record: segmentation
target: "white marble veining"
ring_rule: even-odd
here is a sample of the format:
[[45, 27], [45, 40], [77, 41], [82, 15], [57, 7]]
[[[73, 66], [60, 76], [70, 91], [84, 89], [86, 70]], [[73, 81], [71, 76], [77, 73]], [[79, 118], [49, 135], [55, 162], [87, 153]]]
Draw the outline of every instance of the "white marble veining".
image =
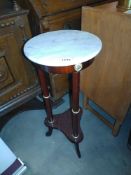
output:
[[47, 66], [66, 66], [78, 64], [89, 60], [95, 57], [100, 51], [102, 47], [102, 43], [100, 39], [96, 36], [90, 33], [76, 30], [60, 30], [58, 31], [54, 31], [41, 34], [38, 35], [27, 41], [25, 45], [24, 46], [24, 53], [27, 58], [33, 62], [36, 63]]

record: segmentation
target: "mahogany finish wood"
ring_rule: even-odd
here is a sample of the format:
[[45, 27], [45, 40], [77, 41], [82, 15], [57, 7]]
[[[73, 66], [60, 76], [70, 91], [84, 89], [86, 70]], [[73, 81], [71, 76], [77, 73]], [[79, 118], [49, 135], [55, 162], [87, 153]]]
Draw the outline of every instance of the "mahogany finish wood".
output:
[[[39, 67], [46, 72], [49, 72], [55, 74], [55, 73], [58, 74], [64, 74], [73, 73], [74, 71], [74, 65], [69, 66], [65, 67], [63, 66], [59, 67], [55, 66], [56, 67], [46, 66], [42, 66], [38, 64], [35, 63], [36, 67], [38, 67], [39, 69]], [[83, 62], [82, 65], [83, 70], [84, 69], [90, 65], [90, 63], [91, 65], [94, 60], [94, 58], [92, 58], [92, 59], [86, 62]]]
[[38, 70], [38, 74], [40, 78], [40, 82], [42, 91], [43, 93], [43, 97], [45, 101], [45, 106], [46, 106], [45, 110], [47, 111], [47, 117], [49, 122], [52, 122], [53, 121], [52, 108], [51, 107], [50, 96], [47, 83], [46, 77], [44, 72], [39, 68]]
[[[75, 143], [76, 151], [77, 154], [80, 159], [81, 155], [79, 148], [79, 142], [81, 142], [83, 138], [83, 134], [81, 129], [80, 126], [80, 119], [82, 114], [82, 110], [79, 105], [79, 100], [80, 80], [80, 72], [76, 72], [74, 68], [74, 65], [70, 66], [60, 67], [54, 67], [44, 66], [36, 64], [36, 65], [38, 69], [38, 73], [40, 81], [41, 87], [43, 93], [43, 97], [45, 101], [45, 102], [47, 117], [46, 117], [44, 122], [47, 127], [48, 127], [48, 132], [47, 130], [46, 136], [50, 136], [52, 133], [53, 128], [61, 130], [65, 135], [71, 142]], [[48, 88], [48, 84], [47, 84], [45, 72], [48, 71], [49, 71], [57, 73], [71, 73], [72, 75], [72, 91], [71, 108], [61, 114], [53, 115], [52, 112], [50, 96]], [[83, 69], [87, 67], [92, 63], [94, 59], [88, 61], [83, 63]]]
[[73, 133], [74, 138], [77, 138], [75, 139], [79, 138], [79, 131], [78, 133], [79, 129], [79, 126], [78, 115], [80, 111], [79, 102], [79, 97], [80, 85], [79, 87], [80, 81], [80, 72], [74, 72], [72, 75], [72, 117], [73, 115], [72, 119], [72, 123]]
[[83, 135], [82, 131], [80, 127], [80, 119], [82, 114], [82, 110], [80, 110], [80, 111], [77, 117], [78, 117], [78, 122], [77, 133], [79, 133], [79, 137], [78, 135], [74, 136], [76, 135], [73, 135], [74, 131], [72, 125], [72, 113], [70, 108], [69, 110], [68, 110], [61, 114], [55, 115], [54, 114], [54, 118], [53, 123], [50, 123], [48, 120], [48, 118], [46, 118], [44, 123], [45, 123], [47, 127], [52, 127], [50, 128], [58, 129], [63, 132], [68, 139], [72, 142], [74, 143], [78, 143], [82, 141], [83, 137]]

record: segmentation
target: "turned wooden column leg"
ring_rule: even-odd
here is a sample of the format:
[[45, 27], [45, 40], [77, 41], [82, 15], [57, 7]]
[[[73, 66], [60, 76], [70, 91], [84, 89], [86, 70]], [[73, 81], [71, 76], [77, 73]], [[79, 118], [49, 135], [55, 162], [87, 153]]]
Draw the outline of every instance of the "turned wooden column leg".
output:
[[44, 98], [47, 116], [47, 120], [48, 121], [44, 120], [50, 124], [50, 126], [48, 126], [48, 130], [49, 129], [46, 134], [46, 136], [50, 136], [52, 133], [52, 129], [51, 125], [53, 125], [53, 120], [54, 122], [53, 118], [52, 109], [51, 105], [50, 96], [48, 88], [48, 85], [46, 79], [45, 72], [39, 68], [38, 71], [39, 78], [42, 92], [43, 94], [43, 98]]
[[78, 115], [80, 111], [79, 102], [79, 98], [80, 82], [80, 72], [75, 72], [74, 74], [73, 72], [72, 81], [72, 122], [73, 136], [76, 141], [75, 145], [77, 154], [80, 159], [81, 156], [79, 148], [79, 142], [78, 144], [77, 139], [79, 136], [79, 125], [80, 119], [79, 121]]

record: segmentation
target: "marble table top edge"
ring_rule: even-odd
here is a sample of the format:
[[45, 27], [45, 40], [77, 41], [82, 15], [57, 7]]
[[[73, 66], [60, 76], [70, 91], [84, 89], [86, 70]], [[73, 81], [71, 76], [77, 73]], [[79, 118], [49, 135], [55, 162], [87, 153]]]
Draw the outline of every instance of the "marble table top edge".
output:
[[88, 61], [98, 55], [102, 48], [102, 43], [99, 37], [91, 33], [83, 31], [75, 30], [57, 30], [59, 31], [55, 31], [43, 33], [36, 36], [27, 41], [24, 46], [24, 53], [27, 58], [31, 61], [38, 64], [46, 66], [51, 66], [56, 67], [60, 66], [60, 67], [73, 65]]

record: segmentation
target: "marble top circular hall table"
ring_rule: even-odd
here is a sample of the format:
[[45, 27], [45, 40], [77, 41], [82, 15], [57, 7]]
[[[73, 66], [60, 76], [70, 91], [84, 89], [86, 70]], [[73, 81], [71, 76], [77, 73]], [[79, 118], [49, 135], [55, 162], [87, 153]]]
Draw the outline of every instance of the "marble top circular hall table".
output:
[[[93, 34], [86, 32], [75, 30], [61, 30], [55, 31], [40, 34], [27, 41], [24, 47], [24, 53], [27, 58], [36, 65], [38, 69], [38, 73], [45, 103], [46, 107], [47, 116], [45, 120], [45, 124], [48, 128], [47, 136], [51, 136], [53, 128], [60, 129], [71, 142], [75, 143], [76, 151], [78, 157], [82, 157], [81, 156], [79, 148], [79, 143], [83, 140], [83, 135], [82, 131], [80, 127], [80, 119], [82, 114], [82, 110], [79, 106], [79, 93], [80, 71], [85, 68], [86, 68], [93, 62], [94, 58], [100, 51], [102, 47], [101, 41], [98, 37]], [[50, 100], [50, 95], [48, 90], [48, 86], [46, 81], [45, 72], [48, 72], [60, 74], [67, 73], [67, 74], [72, 73], [72, 103], [70, 109], [61, 114], [53, 115]]]

